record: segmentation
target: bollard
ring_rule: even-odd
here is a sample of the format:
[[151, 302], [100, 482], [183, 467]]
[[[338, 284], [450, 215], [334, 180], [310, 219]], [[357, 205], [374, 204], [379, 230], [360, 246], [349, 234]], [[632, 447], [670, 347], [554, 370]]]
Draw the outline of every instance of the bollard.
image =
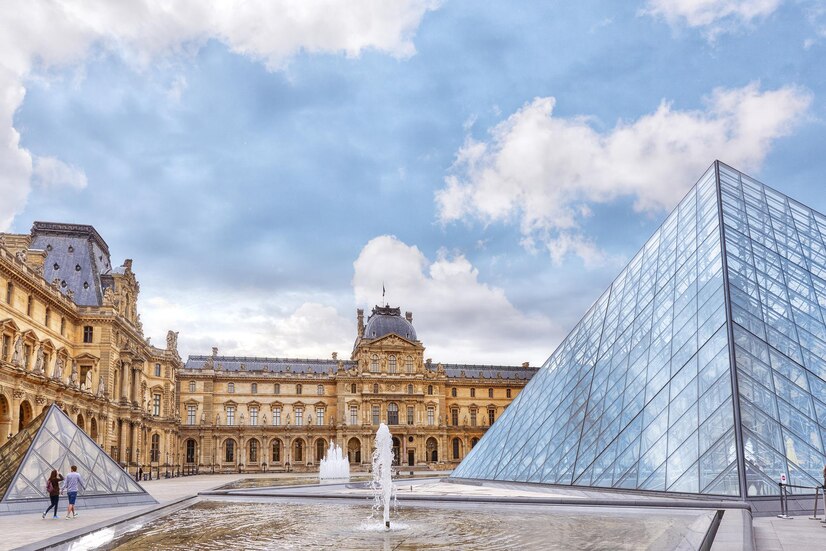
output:
[[779, 483], [780, 492], [781, 512], [777, 517], [783, 519], [793, 519], [793, 517], [789, 516], [788, 511], [786, 485], [782, 483]]
[[818, 517], [818, 502], [820, 494], [820, 489], [816, 487], [815, 500], [813, 514], [809, 519], [814, 520], [820, 520], [820, 517]]

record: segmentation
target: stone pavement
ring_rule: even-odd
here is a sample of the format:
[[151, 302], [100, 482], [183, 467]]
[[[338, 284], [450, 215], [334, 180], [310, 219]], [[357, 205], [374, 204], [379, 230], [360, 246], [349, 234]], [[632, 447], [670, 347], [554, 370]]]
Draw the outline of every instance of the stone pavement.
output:
[[787, 551], [826, 550], [826, 525], [817, 520], [809, 520], [807, 516], [797, 516], [791, 520], [786, 520], [775, 517], [754, 517], [753, 524], [757, 551]]
[[[118, 507], [78, 510], [78, 517], [74, 519], [65, 519], [68, 502], [65, 495], [60, 498], [58, 520], [53, 520], [50, 514], [44, 521], [40, 514], [8, 515], [0, 516], [0, 549], [11, 549], [39, 541], [87, 526], [92, 525], [138, 511], [154, 508], [158, 506], [148, 506]], [[277, 478], [280, 474], [269, 473], [261, 475], [253, 474], [199, 475], [142, 482], [141, 485], [161, 504], [169, 503], [188, 496], [193, 496], [199, 492], [217, 487], [242, 478], [254, 478], [258, 477]], [[294, 478], [301, 475], [290, 473], [287, 477]], [[317, 480], [317, 474], [308, 478], [313, 481]], [[48, 502], [44, 500], [43, 511], [48, 506]]]

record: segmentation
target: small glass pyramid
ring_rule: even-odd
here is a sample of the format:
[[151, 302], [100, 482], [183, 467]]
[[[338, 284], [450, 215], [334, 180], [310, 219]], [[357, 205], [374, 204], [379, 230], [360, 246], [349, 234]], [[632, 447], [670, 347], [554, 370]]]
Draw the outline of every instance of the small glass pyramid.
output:
[[0, 513], [32, 510], [32, 505], [40, 509], [49, 499], [45, 489], [46, 481], [52, 469], [56, 469], [65, 476], [70, 470], [71, 465], [76, 465], [85, 485], [79, 497], [82, 507], [143, 504], [157, 502], [140, 486], [82, 430], [68, 418], [58, 406], [52, 405], [0, 448]]
[[715, 162], [545, 363], [543, 367], [453, 473], [453, 477], [748, 497], [776, 495], [781, 473], [793, 484], [818, 486], [826, 460], [826, 217], [719, 162]]

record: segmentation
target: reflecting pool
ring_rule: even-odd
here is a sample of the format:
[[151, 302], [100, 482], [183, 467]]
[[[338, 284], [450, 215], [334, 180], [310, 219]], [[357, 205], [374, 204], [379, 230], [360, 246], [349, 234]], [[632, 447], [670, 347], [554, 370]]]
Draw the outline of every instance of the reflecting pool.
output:
[[711, 522], [713, 511], [697, 510], [648, 511], [613, 509], [606, 515], [606, 508], [517, 506], [494, 504], [462, 504], [461, 508], [448, 505], [406, 506], [394, 512], [392, 530], [385, 531], [380, 518], [372, 518], [370, 505], [317, 502], [270, 501], [266, 503], [239, 501], [208, 500], [142, 525], [137, 525], [100, 549], [139, 550], [310, 549], [314, 548], [411, 550], [418, 549], [452, 549], [497, 550], [511, 549], [668, 550], [696, 547]]

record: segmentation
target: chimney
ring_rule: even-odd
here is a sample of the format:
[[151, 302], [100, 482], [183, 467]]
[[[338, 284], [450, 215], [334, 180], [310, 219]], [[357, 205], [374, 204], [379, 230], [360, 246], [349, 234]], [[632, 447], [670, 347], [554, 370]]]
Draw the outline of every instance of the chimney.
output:
[[406, 312], [405, 313], [405, 318], [408, 322], [412, 324], [413, 320], [413, 317], [412, 312], [408, 311]]
[[213, 358], [217, 356], [218, 352], [218, 348], [216, 347], [212, 347], [212, 356]]
[[523, 362], [522, 365], [523, 368], [529, 368], [530, 366], [529, 362]]
[[427, 358], [426, 360], [426, 364], [429, 368], [430, 367], [432, 363], [432, 359], [431, 358]]
[[363, 338], [364, 334], [364, 309], [357, 309], [357, 318], [358, 336]]
[[333, 360], [337, 360], [337, 352], [333, 352], [332, 354], [332, 358]]

